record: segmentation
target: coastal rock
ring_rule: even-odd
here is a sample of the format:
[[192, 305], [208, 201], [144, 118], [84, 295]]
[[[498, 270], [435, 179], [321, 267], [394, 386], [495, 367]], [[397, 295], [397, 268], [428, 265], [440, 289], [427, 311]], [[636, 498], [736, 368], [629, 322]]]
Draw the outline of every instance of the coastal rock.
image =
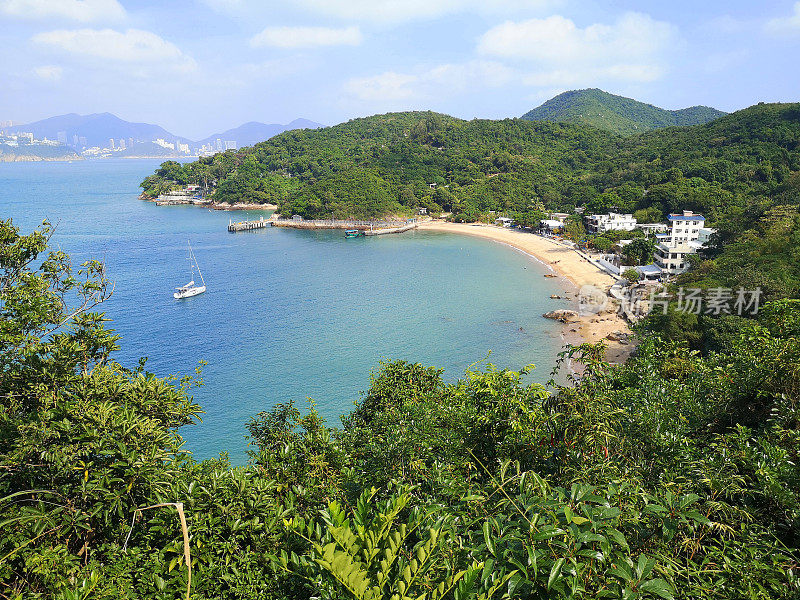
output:
[[578, 313], [573, 310], [563, 309], [559, 309], [543, 314], [543, 317], [560, 321], [564, 323], [570, 322], [578, 318]]
[[549, 278], [554, 278], [558, 276], [554, 274], [553, 274], [545, 274], [544, 277]]
[[561, 296], [556, 294], [553, 294], [549, 297], [552, 299], [559, 299], [563, 298]]
[[627, 343], [628, 339], [628, 334], [622, 331], [616, 331], [609, 334], [605, 338], [612, 341], [617, 341]]

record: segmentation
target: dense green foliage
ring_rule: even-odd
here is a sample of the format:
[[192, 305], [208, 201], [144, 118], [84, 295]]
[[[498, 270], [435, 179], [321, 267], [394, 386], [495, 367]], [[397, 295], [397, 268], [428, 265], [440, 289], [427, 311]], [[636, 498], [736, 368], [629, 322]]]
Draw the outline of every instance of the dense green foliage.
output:
[[[475, 221], [494, 211], [515, 217], [522, 225], [533, 226], [549, 211], [569, 212], [582, 205], [587, 213], [614, 211], [633, 212], [640, 221], [660, 221], [665, 214], [686, 209], [705, 214], [708, 225], [720, 230], [706, 261], [690, 275], [705, 286], [763, 287], [767, 299], [800, 296], [800, 274], [797, 270], [794, 216], [800, 203], [800, 104], [767, 104], [755, 106], [699, 126], [663, 129], [623, 138], [587, 126], [519, 120], [464, 121], [433, 113], [398, 113], [359, 119], [330, 128], [288, 132], [251, 148], [221, 154], [184, 165], [169, 161], [141, 184], [150, 196], [180, 184], [197, 183], [213, 190], [214, 199], [224, 202], [249, 201], [277, 203], [281, 212], [309, 217], [369, 217], [410, 214], [425, 206], [431, 214], [447, 210], [455, 221]], [[566, 233], [579, 242], [587, 238], [578, 218], [569, 220]], [[643, 263], [649, 250], [640, 242], [627, 252]], [[619, 241], [606, 235], [597, 240], [595, 247], [605, 251]], [[692, 328], [694, 337], [704, 337]]]
[[323, 129], [291, 131], [236, 153], [228, 152], [182, 166], [169, 162], [141, 184], [146, 195], [157, 195], [158, 186], [167, 183], [202, 183], [201, 178], [218, 181], [213, 198], [221, 202], [251, 201], [277, 203], [282, 214], [298, 214], [308, 217], [371, 217], [413, 211], [418, 207], [428, 207], [433, 212], [445, 210], [457, 213], [495, 210], [527, 212], [541, 203], [560, 203], [568, 196], [578, 177], [587, 174], [586, 165], [607, 156], [599, 153], [607, 142], [607, 136], [599, 131], [552, 123], [534, 123], [518, 120], [474, 120], [469, 122], [430, 112], [412, 112], [374, 116]]
[[588, 125], [622, 135], [630, 135], [650, 130], [673, 126], [687, 126], [705, 124], [726, 114], [716, 109], [704, 106], [696, 106], [679, 110], [667, 110], [628, 98], [611, 94], [598, 89], [585, 89], [564, 92], [549, 100], [540, 106], [524, 114], [522, 118], [527, 120], [565, 122]]
[[438, 369], [397, 361], [382, 365], [352, 414], [337, 428], [328, 427], [311, 407], [305, 416], [290, 403], [255, 416], [248, 427], [253, 447], [248, 465], [232, 468], [224, 458], [197, 463], [182, 451], [177, 427], [190, 423], [200, 411], [188, 395], [192, 381], [158, 380], [141, 365], [130, 370], [112, 360], [118, 339], [92, 309], [110, 290], [100, 264], [90, 262], [75, 274], [62, 252], [46, 252], [48, 228], [23, 237], [8, 221], [0, 223], [0, 524], [0, 593], [9, 598], [185, 598], [188, 581], [181, 526], [172, 507], [146, 508], [155, 504], [181, 502], [187, 517], [192, 571], [191, 598], [466, 599], [470, 598], [791, 599], [800, 595], [800, 427], [800, 301], [773, 301], [755, 318], [720, 331], [718, 348], [703, 355], [654, 335], [643, 341], [636, 356], [620, 368], [602, 362], [603, 346], [583, 345], [564, 354], [559, 369], [570, 360], [582, 366], [580, 375], [561, 373], [548, 386], [524, 383], [523, 373], [486, 366], [448, 384]]

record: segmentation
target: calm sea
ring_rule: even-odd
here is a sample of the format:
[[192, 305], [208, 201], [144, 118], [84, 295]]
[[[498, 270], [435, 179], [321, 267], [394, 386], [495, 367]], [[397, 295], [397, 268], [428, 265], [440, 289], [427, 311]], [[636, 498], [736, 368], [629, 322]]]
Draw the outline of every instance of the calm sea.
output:
[[[457, 379], [473, 363], [487, 358], [499, 366], [517, 369], [531, 362], [539, 366], [532, 379], [546, 382], [561, 343], [558, 324], [540, 316], [555, 305], [549, 295], [565, 290], [561, 280], [544, 278], [545, 267], [512, 248], [481, 239], [428, 232], [345, 240], [341, 231], [318, 232], [274, 228], [230, 235], [226, 230], [229, 218], [258, 217], [261, 213], [229, 213], [193, 207], [159, 207], [137, 199], [138, 183], [158, 165], [156, 160], [110, 160], [73, 163], [0, 163], [0, 214], [28, 232], [46, 218], [59, 225], [53, 243], [73, 255], [75, 264], [92, 257], [104, 260], [117, 289], [104, 308], [122, 339], [117, 361], [134, 367], [139, 356], [148, 356], [148, 369], [160, 375], [192, 373], [200, 360], [209, 362], [203, 373], [205, 385], [193, 393], [206, 412], [202, 424], [182, 428], [188, 446], [199, 460], [227, 451], [235, 464], [246, 461], [246, 423], [250, 416], [292, 399], [302, 407], [312, 397], [322, 416], [335, 426], [368, 386], [370, 373], [383, 359], [404, 359], [444, 368], [448, 379]], [[191, 240], [209, 291], [183, 302], [172, 299], [173, 288], [188, 281], [187, 240]]]

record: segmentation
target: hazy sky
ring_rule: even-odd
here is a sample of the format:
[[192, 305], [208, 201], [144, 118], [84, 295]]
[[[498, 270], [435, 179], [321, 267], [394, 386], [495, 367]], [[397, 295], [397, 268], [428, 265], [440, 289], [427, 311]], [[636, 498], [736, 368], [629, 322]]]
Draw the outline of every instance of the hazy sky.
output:
[[174, 133], [195, 139], [253, 120], [284, 123], [300, 116], [330, 125], [358, 116], [397, 110], [431, 109], [466, 118], [517, 116], [566, 89], [596, 87], [673, 109], [701, 103], [730, 111], [762, 101], [800, 101], [800, 1], [750, 1], [505, 0], [181, 0], [166, 2], [122, 0], [0, 0], [0, 121], [27, 122], [62, 113], [112, 112], [125, 119], [158, 123]]

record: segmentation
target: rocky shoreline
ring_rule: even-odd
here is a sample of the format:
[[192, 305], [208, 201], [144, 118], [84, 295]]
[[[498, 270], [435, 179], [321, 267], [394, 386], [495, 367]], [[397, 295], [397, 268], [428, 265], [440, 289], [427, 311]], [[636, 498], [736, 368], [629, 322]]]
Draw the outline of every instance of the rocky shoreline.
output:
[[248, 210], [277, 210], [277, 205], [266, 203], [262, 204], [254, 203], [243, 203], [243, 202], [231, 204], [206, 201], [200, 201], [176, 199], [161, 200], [140, 194], [139, 199], [145, 201], [152, 202], [159, 206], [193, 206], [204, 207], [215, 210], [225, 211]]

